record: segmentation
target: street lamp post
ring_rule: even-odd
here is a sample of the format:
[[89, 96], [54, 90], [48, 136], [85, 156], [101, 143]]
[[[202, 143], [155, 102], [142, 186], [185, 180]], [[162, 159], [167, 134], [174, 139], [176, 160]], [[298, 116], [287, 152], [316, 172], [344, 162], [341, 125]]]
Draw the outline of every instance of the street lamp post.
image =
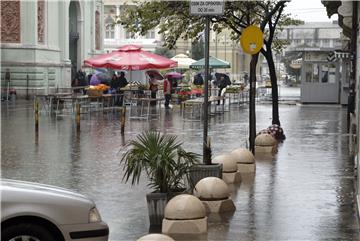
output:
[[208, 92], [209, 62], [209, 43], [210, 23], [210, 17], [206, 16], [205, 37], [205, 71], [204, 92], [204, 115], [203, 136], [203, 160], [204, 164], [211, 164], [211, 160], [208, 160], [208, 130]]

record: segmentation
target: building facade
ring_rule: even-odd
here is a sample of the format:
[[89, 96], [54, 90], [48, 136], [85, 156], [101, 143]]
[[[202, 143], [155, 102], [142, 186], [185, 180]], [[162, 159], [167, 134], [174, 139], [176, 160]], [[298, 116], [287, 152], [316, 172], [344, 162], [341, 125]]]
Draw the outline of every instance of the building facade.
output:
[[348, 119], [349, 147], [350, 157], [354, 160], [355, 172], [354, 174], [357, 204], [359, 217], [360, 215], [360, 170], [359, 166], [360, 157], [359, 153], [360, 147], [360, 103], [360, 75], [359, 77], [360, 69], [360, 34], [359, 30], [360, 22], [359, 14], [360, 10], [360, 5], [358, 1], [322, 1], [326, 7], [328, 15], [338, 14], [339, 18], [339, 26], [341, 27], [343, 34], [351, 39], [350, 45], [342, 49], [347, 52], [348, 52], [351, 57], [350, 62], [349, 73], [350, 91], [349, 89]]
[[136, 4], [131, 1], [123, 0], [103, 0], [104, 6], [104, 14], [103, 18], [104, 28], [104, 51], [110, 52], [124, 45], [129, 44], [136, 44], [142, 46], [143, 50], [154, 52], [156, 48], [162, 46], [162, 38], [157, 29], [154, 29], [150, 31], [144, 36], [137, 34], [133, 35], [129, 32], [120, 24], [115, 24], [116, 18], [118, 15], [119, 17], [122, 12], [127, 10], [125, 9], [133, 4]]
[[348, 91], [349, 83], [348, 79], [346, 75], [341, 75], [342, 72], [347, 73], [341, 70], [347, 66], [343, 60], [336, 58], [329, 60], [328, 56], [332, 54], [336, 50], [341, 50], [343, 45], [341, 33], [341, 29], [336, 22], [309, 22], [304, 24], [295, 26], [286, 26], [283, 31], [279, 34], [280, 39], [287, 40], [289, 44], [284, 51], [284, 56], [291, 56], [295, 59], [301, 58], [301, 73], [300, 77], [301, 83], [301, 103], [342, 103], [341, 96], [347, 95]]
[[[64, 0], [60, 1], [42, 0], [26, 1], [13, 0], [9, 1], [1, 1], [1, 74], [2, 86], [9, 86], [15, 89], [18, 95], [28, 95], [53, 92], [56, 88], [70, 87], [72, 77], [77, 70], [82, 67], [84, 59], [103, 52], [103, 5], [101, 0], [88, 1], [84, 0]], [[5, 78], [5, 72], [10, 73], [9, 78]]]

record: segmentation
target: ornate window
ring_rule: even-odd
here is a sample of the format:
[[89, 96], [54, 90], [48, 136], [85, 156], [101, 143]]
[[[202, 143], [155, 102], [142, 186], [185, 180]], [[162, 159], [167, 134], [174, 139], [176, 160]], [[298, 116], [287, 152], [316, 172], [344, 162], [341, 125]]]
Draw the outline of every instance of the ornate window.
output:
[[109, 15], [105, 20], [105, 38], [108, 39], [114, 39], [115, 37], [115, 26], [114, 22], [115, 23], [113, 18]]
[[146, 39], [155, 39], [155, 30], [149, 30], [145, 36]]
[[21, 36], [20, 12], [20, 1], [18, 0], [12, 0], [10, 1], [1, 1], [1, 42], [16, 43], [20, 42]]

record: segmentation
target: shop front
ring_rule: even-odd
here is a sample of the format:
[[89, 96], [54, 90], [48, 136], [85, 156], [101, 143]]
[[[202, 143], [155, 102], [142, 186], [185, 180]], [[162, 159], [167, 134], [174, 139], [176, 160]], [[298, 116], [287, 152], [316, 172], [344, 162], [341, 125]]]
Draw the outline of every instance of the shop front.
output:
[[333, 62], [327, 61], [328, 52], [312, 52], [304, 54], [305, 58], [302, 66], [301, 75], [302, 79], [301, 88], [301, 103], [331, 103], [336, 104], [340, 103], [340, 66], [338, 61]]

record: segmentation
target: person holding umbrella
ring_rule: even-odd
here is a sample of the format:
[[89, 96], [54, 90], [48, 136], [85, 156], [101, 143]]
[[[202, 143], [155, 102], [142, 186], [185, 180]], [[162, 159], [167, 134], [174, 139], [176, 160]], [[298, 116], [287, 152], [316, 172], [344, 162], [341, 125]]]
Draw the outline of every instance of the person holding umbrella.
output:
[[[150, 84], [149, 88], [151, 92], [151, 98], [156, 99], [156, 95], [158, 90], [158, 84], [156, 79], [154, 75], [155, 74], [149, 73], [149, 86]], [[151, 101], [151, 105], [156, 105], [156, 101]]]
[[165, 109], [171, 109], [169, 105], [171, 99], [171, 95], [172, 85], [168, 78], [165, 78], [164, 81], [164, 88], [165, 104]]
[[[229, 85], [231, 84], [230, 80], [226, 78], [226, 75], [220, 75], [220, 78], [217, 84], [218, 84], [219, 91], [218, 94], [219, 98], [222, 94], [222, 91]], [[220, 99], [218, 102], [218, 105], [220, 105]]]

